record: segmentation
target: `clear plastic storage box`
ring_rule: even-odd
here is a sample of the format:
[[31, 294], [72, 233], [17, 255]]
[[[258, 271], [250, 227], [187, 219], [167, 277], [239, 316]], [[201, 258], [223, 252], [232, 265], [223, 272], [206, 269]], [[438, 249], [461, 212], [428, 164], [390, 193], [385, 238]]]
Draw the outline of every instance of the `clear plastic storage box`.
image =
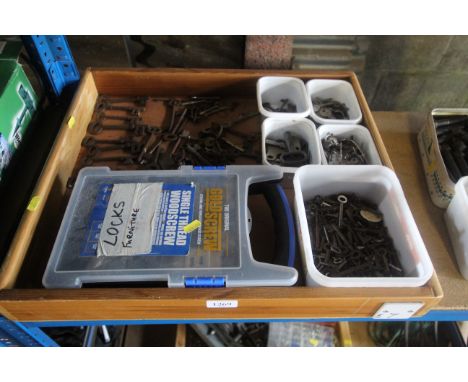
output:
[[276, 166], [255, 166], [251, 165], [204, 168], [182, 167], [178, 170], [156, 171], [112, 171], [107, 168], [86, 168], [80, 171], [43, 278], [43, 284], [49, 288], [76, 288], [85, 283], [167, 281], [170, 287], [263, 286], [285, 286], [294, 284], [298, 278], [295, 268], [258, 262], [252, 257], [247, 220], [248, 213], [247, 205], [248, 187], [250, 183], [282, 179], [282, 170]]

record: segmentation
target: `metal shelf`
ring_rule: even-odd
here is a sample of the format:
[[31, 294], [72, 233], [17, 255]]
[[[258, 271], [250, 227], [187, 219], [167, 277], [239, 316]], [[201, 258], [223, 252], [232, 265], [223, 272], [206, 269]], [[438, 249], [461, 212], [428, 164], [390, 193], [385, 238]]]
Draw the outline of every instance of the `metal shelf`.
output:
[[[377, 113], [376, 118], [393, 163], [405, 190], [409, 203], [430, 253], [441, 282], [445, 295], [439, 307], [430, 311], [425, 316], [408, 319], [412, 321], [455, 321], [468, 320], [468, 281], [461, 279], [450, 257], [450, 245], [441, 219], [442, 213], [432, 207], [426, 190], [422, 172], [418, 174], [421, 166], [414, 152], [407, 151], [412, 144], [415, 133], [423, 121], [423, 117], [400, 113]], [[0, 316], [0, 337], [5, 340], [0, 345], [11, 346], [57, 346], [54, 342], [41, 331], [41, 327], [88, 325], [138, 325], [192, 323], [255, 322], [296, 321], [373, 321], [373, 318], [329, 318], [307, 319], [184, 319], [114, 320], [48, 321], [12, 322]], [[42, 73], [49, 83], [49, 91], [57, 97], [63, 90], [74, 86], [80, 77], [67, 43], [63, 36], [28, 36], [23, 39], [35, 53], [29, 53], [43, 66]], [[55, 57], [49, 62], [44, 57]], [[437, 235], [433, 237], [436, 230]]]

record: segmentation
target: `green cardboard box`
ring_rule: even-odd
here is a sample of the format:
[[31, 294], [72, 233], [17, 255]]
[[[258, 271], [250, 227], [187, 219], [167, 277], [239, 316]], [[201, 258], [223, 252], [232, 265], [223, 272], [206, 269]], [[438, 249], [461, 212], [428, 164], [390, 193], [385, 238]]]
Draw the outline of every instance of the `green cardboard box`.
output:
[[22, 43], [17, 41], [11, 42], [0, 41], [0, 181], [3, 171], [7, 166], [16, 150], [20, 144], [26, 130], [32, 119], [37, 108], [38, 101], [37, 96], [21, 65], [18, 63], [18, 57], [22, 47]]

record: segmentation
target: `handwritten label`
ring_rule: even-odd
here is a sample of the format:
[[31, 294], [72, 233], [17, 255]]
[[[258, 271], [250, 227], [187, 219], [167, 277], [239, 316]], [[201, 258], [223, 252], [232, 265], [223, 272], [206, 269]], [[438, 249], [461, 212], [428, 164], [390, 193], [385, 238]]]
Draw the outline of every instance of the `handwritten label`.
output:
[[206, 303], [206, 307], [209, 308], [237, 308], [238, 306], [238, 300], [207, 300]]
[[132, 183], [130, 184], [115, 184], [113, 188], [102, 224], [97, 251], [97, 256], [129, 256], [150, 253], [152, 246], [153, 230], [160, 200], [162, 189], [162, 183]]

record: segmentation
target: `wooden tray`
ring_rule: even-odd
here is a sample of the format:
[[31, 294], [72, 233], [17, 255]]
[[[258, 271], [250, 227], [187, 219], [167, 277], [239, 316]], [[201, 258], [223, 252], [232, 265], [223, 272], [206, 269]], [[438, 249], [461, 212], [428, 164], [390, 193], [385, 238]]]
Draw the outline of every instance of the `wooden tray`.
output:
[[[130, 288], [88, 288], [73, 290], [47, 290], [42, 287], [40, 281], [61, 221], [67, 198], [67, 181], [74, 172], [88, 124], [91, 120], [98, 95], [102, 94], [119, 96], [132, 95], [162, 97], [213, 94], [230, 97], [241, 97], [255, 101], [255, 85], [258, 78], [267, 75], [280, 75], [295, 76], [305, 80], [316, 78], [344, 79], [351, 83], [357, 95], [363, 114], [363, 123], [370, 130], [383, 163], [388, 167], [393, 168], [355, 74], [350, 72], [268, 71], [240, 70], [112, 69], [94, 69], [86, 71], [70, 107], [40, 178], [33, 192], [30, 205], [25, 212], [0, 272], [0, 313], [11, 319], [22, 321], [106, 320], [209, 319], [328, 318], [359, 317], [371, 317], [385, 302], [420, 302], [425, 305], [416, 314], [423, 315], [442, 299], [442, 291], [436, 275], [421, 288], [342, 288], [272, 287], [206, 289]], [[206, 300], [237, 300], [238, 308], [207, 309]]]

